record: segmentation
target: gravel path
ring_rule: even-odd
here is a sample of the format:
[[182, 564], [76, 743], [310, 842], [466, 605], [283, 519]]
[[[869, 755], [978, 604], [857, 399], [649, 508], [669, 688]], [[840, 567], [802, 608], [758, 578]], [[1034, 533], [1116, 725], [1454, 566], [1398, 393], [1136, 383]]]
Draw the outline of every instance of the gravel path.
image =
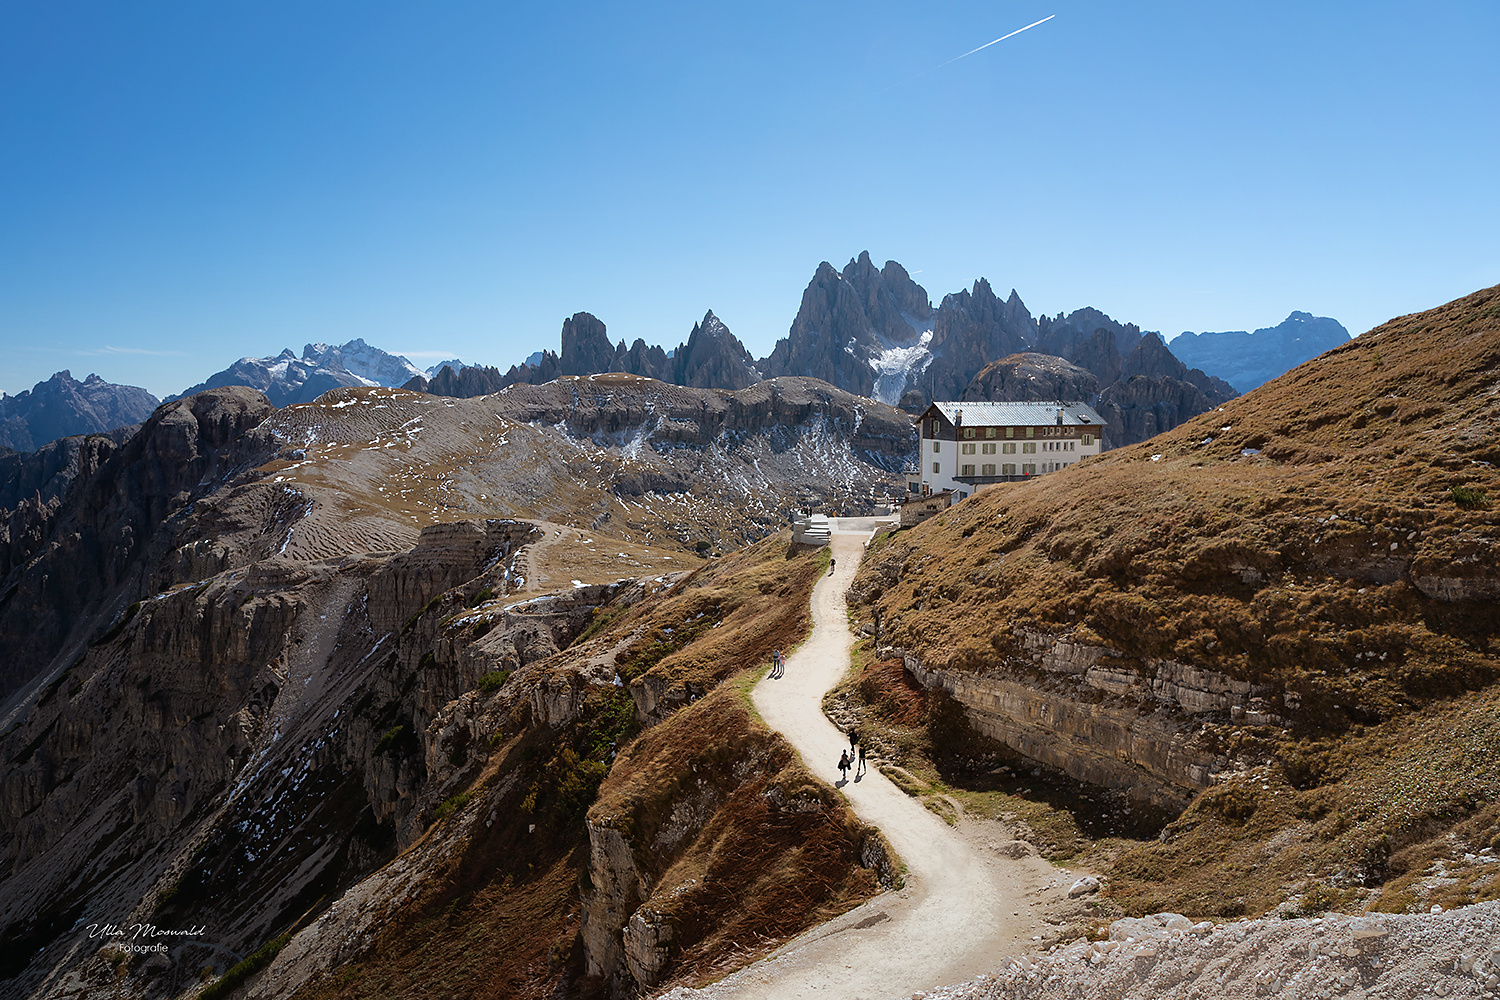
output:
[[[983, 825], [953, 830], [873, 770], [842, 787], [861, 818], [880, 827], [909, 870], [905, 889], [878, 898], [801, 936], [766, 958], [702, 990], [672, 989], [661, 1000], [775, 1000], [812, 996], [832, 1000], [1068, 1000], [1285, 998], [1289, 1000], [1412, 1000], [1439, 997], [1500, 997], [1500, 901], [1434, 914], [1248, 920], [1225, 924], [1197, 923], [1172, 913], [1114, 922], [1108, 941], [1078, 942], [1038, 955], [1044, 915], [1067, 906], [1063, 893], [1070, 879], [1036, 858], [1008, 859]], [[843, 596], [857, 567], [866, 534], [834, 533], [832, 545], [839, 570], [819, 583], [813, 594], [814, 630], [808, 642], [789, 658], [784, 680], [763, 679], [752, 695], [762, 716], [795, 745], [811, 768], [836, 780], [836, 762], [848, 739], [820, 713], [821, 698], [847, 671], [852, 642]]]
[[[881, 1000], [964, 980], [997, 968], [1004, 958], [1037, 947], [1032, 938], [1043, 934], [1043, 917], [1052, 907], [1065, 904], [1067, 879], [1039, 857], [1009, 859], [994, 841], [955, 830], [872, 769], [840, 786], [860, 818], [880, 828], [907, 868], [905, 888], [882, 896], [807, 933], [765, 958], [703, 990], [676, 989], [664, 995], [672, 1000], [761, 1000], [817, 997], [835, 1000]], [[868, 533], [835, 533], [831, 541], [837, 572], [825, 576], [812, 593], [814, 628], [809, 640], [788, 658], [784, 679], [764, 679], [752, 693], [761, 716], [797, 748], [810, 769], [836, 782], [838, 757], [849, 741], [821, 712], [822, 695], [846, 675], [853, 641], [843, 596], [857, 569]]]

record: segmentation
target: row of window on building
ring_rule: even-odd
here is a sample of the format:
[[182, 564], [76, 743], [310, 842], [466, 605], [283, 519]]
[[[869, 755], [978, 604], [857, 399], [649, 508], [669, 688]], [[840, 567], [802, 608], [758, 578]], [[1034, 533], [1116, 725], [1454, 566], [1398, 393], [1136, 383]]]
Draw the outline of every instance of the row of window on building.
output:
[[[992, 439], [1000, 436], [1007, 438], [1015, 438], [1019, 429], [1024, 438], [1062, 436], [1072, 432], [1072, 428], [1060, 424], [1055, 427], [1045, 426], [1041, 427], [1031, 426], [979, 427], [955, 428], [955, 433], [960, 433], [963, 439], [988, 438]], [[935, 419], [930, 422], [930, 431], [922, 436], [935, 436], [941, 432], [941, 422]], [[1092, 444], [1093, 434], [1084, 434], [1085, 444]]]
[[[1038, 453], [1039, 447], [1042, 452], [1057, 451], [1076, 452], [1080, 444], [1085, 447], [1093, 444], [1093, 435], [1085, 433], [1079, 441], [1069, 440], [1019, 443], [1020, 452], [1028, 454]], [[959, 448], [962, 455], [982, 454], [987, 455], [999, 453], [1006, 454], [1016, 454], [1018, 445], [1015, 441], [1004, 443], [960, 443]], [[942, 441], [932, 441], [932, 450], [934, 454], [941, 453]]]
[[[998, 475], [1009, 476], [1032, 476], [1038, 474], [1038, 467], [1036, 463], [1023, 463], [1018, 466], [1016, 463], [1000, 463]], [[981, 476], [992, 477], [997, 475], [997, 463], [984, 463], [977, 466], [973, 464], [961, 464], [959, 475], [965, 477]], [[1042, 463], [1041, 472], [1057, 471], [1070, 463]], [[933, 474], [941, 474], [941, 463], [933, 463]]]

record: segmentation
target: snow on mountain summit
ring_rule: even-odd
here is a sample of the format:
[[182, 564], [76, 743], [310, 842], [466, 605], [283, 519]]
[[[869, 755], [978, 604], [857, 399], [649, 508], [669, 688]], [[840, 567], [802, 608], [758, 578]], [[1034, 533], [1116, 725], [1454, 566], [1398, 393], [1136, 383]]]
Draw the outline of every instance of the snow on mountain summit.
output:
[[277, 407], [311, 401], [331, 389], [350, 386], [374, 386], [397, 387], [423, 373], [404, 357], [390, 354], [357, 338], [341, 345], [306, 344], [300, 358], [287, 348], [273, 358], [242, 358], [228, 368], [185, 390], [179, 398], [227, 385], [244, 385], [260, 390]]

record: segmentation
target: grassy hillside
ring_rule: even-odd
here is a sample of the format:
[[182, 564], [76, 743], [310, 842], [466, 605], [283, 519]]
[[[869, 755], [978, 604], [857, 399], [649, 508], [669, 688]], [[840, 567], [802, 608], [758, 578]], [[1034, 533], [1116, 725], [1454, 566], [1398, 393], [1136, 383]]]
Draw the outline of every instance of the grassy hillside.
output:
[[[906, 648], [931, 667], [1011, 676], [1042, 687], [1061, 683], [1038, 670], [1025, 638], [1040, 635], [1109, 651], [1099, 664], [1118, 675], [1146, 677], [1163, 660], [1255, 684], [1259, 702], [1247, 716], [1210, 711], [1182, 718], [1183, 739], [1220, 761], [1218, 781], [1155, 841], [1106, 843], [1115, 901], [1133, 913], [1172, 908], [1191, 913], [1256, 912], [1284, 901], [1413, 907], [1433, 899], [1490, 898], [1500, 893], [1493, 876], [1462, 861], [1495, 839], [1500, 780], [1493, 723], [1500, 647], [1500, 288], [1488, 289], [1429, 312], [1397, 319], [1167, 434], [1034, 481], [988, 488], [941, 517], [875, 547], [854, 588], [864, 616], [882, 615], [882, 642]], [[1435, 878], [1430, 865], [1441, 855], [1467, 872]], [[1077, 696], [1112, 705], [1108, 692], [1079, 689]]]

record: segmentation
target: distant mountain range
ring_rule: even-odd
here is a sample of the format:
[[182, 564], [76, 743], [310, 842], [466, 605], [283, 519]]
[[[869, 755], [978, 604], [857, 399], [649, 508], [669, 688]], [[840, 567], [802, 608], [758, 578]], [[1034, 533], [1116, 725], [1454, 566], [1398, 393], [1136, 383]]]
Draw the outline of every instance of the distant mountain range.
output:
[[927, 291], [895, 260], [877, 268], [866, 251], [839, 270], [824, 261], [805, 290], [789, 332], [765, 359], [756, 360], [711, 311], [671, 353], [643, 341], [610, 343], [604, 322], [585, 312], [563, 322], [560, 353], [541, 352], [504, 372], [492, 367], [472, 367], [411, 379], [405, 388], [458, 397], [486, 395], [517, 383], [543, 384], [559, 376], [622, 372], [692, 387], [742, 388], [763, 377], [816, 377], [841, 389], [915, 412], [934, 399], [1004, 399], [1009, 391], [1034, 392], [1037, 383], [980, 376], [992, 362], [1019, 371], [1058, 360], [1088, 374], [1077, 397], [1097, 405], [1111, 422], [1107, 436], [1111, 447], [1142, 441], [1237, 395], [1240, 389], [1219, 373], [1277, 375], [1349, 337], [1339, 324], [1300, 313], [1272, 332], [1204, 335], [1217, 350], [1198, 352], [1207, 359], [1196, 367], [1156, 335], [1090, 308], [1034, 318], [1014, 289], [1001, 300], [984, 277], [933, 306]]
[[560, 376], [623, 372], [691, 387], [740, 389], [765, 377], [815, 377], [847, 392], [916, 411], [934, 399], [1004, 398], [1004, 380], [973, 381], [993, 362], [1005, 363], [1025, 351], [1064, 360], [1089, 373], [1087, 392], [1075, 397], [1097, 405], [1110, 421], [1107, 437], [1112, 447], [1143, 440], [1237, 395], [1232, 385], [1181, 363], [1160, 338], [1090, 308], [1035, 320], [1014, 290], [1002, 301], [982, 277], [968, 290], [949, 294], [935, 310], [925, 289], [896, 261], [877, 269], [866, 251], [839, 272], [826, 262], [820, 264], [806, 290], [787, 337], [779, 341], [769, 356], [758, 361], [711, 311], [694, 327], [686, 342], [670, 353], [642, 342], [611, 344], [604, 323], [588, 313], [577, 313], [563, 324], [560, 355], [548, 351], [506, 371], [474, 367], [410, 380], [404, 388], [457, 397], [481, 396], [518, 383], [543, 384]]
[[915, 411], [936, 399], [1011, 399], [1006, 380], [983, 376], [989, 364], [1013, 364], [1025, 353], [1068, 361], [1094, 376], [1088, 392], [1073, 397], [1096, 405], [1109, 421], [1106, 441], [1112, 448], [1146, 439], [1237, 395], [1229, 384], [1183, 364], [1157, 335], [1117, 321], [1091, 307], [1034, 320], [1015, 290], [1000, 301], [985, 278], [977, 280], [971, 289], [947, 295], [934, 311], [925, 290], [894, 260], [877, 270], [865, 252], [839, 272], [822, 263], [806, 291], [789, 334], [760, 366], [770, 375], [811, 374], [846, 389]]
[[[1249, 333], [1184, 333], [1170, 342], [1091, 308], [1034, 318], [1014, 289], [1001, 300], [984, 277], [933, 306], [927, 291], [895, 260], [878, 269], [865, 251], [839, 271], [826, 261], [816, 268], [787, 334], [759, 361], [711, 310], [676, 348], [610, 341], [604, 321], [583, 311], [563, 322], [559, 352], [539, 351], [506, 371], [451, 359], [422, 371], [408, 360], [355, 339], [341, 345], [307, 344], [299, 357], [290, 348], [271, 358], [242, 358], [171, 400], [234, 384], [259, 389], [277, 407], [309, 402], [334, 388], [360, 386], [399, 387], [457, 398], [490, 394], [513, 384], [544, 384], [562, 376], [623, 372], [691, 388], [742, 389], [769, 377], [816, 377], [838, 388], [915, 412], [934, 399], [1010, 398], [1009, 391], [1034, 392], [1015, 377], [1022, 371], [1052, 365], [1038, 357], [1060, 358], [1093, 376], [1084, 397], [1110, 419], [1109, 442], [1113, 447], [1142, 440], [1278, 375], [1350, 337], [1337, 321], [1296, 311], [1278, 326]], [[28, 452], [66, 435], [106, 431], [142, 421], [159, 402], [142, 388], [112, 385], [93, 375], [80, 384], [63, 371], [27, 393], [0, 398], [0, 448]], [[980, 376], [995, 362], [1009, 367], [1010, 377]]]
[[1337, 321], [1327, 317], [1315, 317], [1305, 312], [1295, 311], [1275, 327], [1258, 329], [1251, 334], [1243, 331], [1194, 333], [1186, 331], [1169, 342], [1170, 350], [1188, 365], [1211, 371], [1231, 384], [1240, 393], [1248, 392], [1328, 350], [1350, 340], [1349, 332]]
[[289, 348], [273, 358], [242, 358], [230, 367], [187, 389], [173, 399], [191, 396], [208, 389], [239, 384], [258, 389], [277, 407], [312, 401], [330, 389], [353, 386], [397, 386], [424, 373], [403, 357], [393, 355], [355, 339], [337, 347], [321, 343], [305, 345], [300, 359]]
[[473, 366], [458, 370], [443, 370], [430, 379], [419, 375], [404, 384], [404, 388], [447, 396], [470, 397], [489, 394], [513, 384], [545, 384], [560, 376], [600, 374], [608, 372], [631, 374], [693, 388], [743, 389], [765, 378], [746, 348], [710, 310], [700, 323], [695, 324], [686, 341], [670, 352], [638, 339], [628, 349], [623, 341], [612, 345], [604, 323], [587, 312], [577, 313], [564, 322], [561, 335], [561, 353], [538, 352], [502, 374], [497, 368]]
[[0, 392], [0, 449], [24, 452], [36, 450], [59, 438], [83, 434], [107, 432], [138, 423], [146, 419], [159, 404], [159, 400], [143, 388], [112, 384], [91, 373], [82, 383], [72, 378], [70, 371], [64, 370], [13, 397]]

